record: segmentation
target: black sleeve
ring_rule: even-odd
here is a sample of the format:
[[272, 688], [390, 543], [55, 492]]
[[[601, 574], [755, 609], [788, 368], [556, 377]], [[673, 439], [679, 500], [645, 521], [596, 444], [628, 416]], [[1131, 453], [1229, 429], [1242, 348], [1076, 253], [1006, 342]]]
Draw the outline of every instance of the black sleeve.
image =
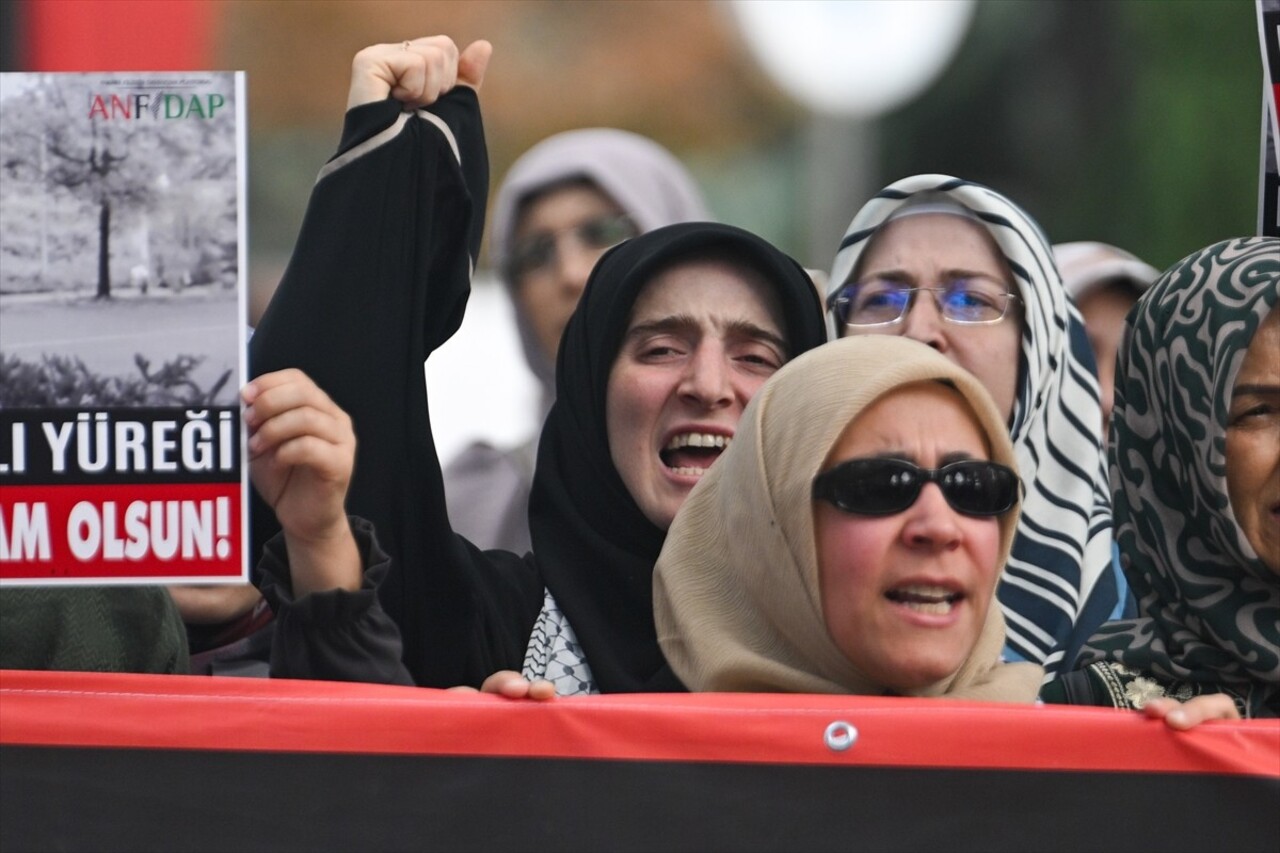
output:
[[1057, 674], [1054, 679], [1042, 686], [1038, 699], [1047, 704], [1102, 706], [1115, 707], [1106, 690], [1097, 682], [1090, 669], [1081, 669]]
[[354, 592], [335, 590], [294, 598], [282, 533], [267, 542], [259, 567], [262, 593], [276, 615], [270, 662], [270, 677], [403, 684], [414, 683], [401, 661], [402, 648], [399, 630], [381, 607], [375, 590], [389, 568], [389, 558], [379, 546], [371, 524], [361, 518], [349, 518], [364, 569], [361, 589]]
[[[428, 109], [406, 114], [394, 99], [349, 110], [339, 153], [324, 167], [313, 191], [291, 261], [250, 343], [250, 367], [254, 375], [287, 367], [302, 368], [352, 417], [358, 444], [347, 510], [372, 522], [391, 563], [377, 591], [383, 607], [399, 627], [404, 645], [403, 661], [416, 682], [425, 686], [477, 685], [497, 668], [518, 668], [542, 597], [542, 584], [533, 562], [507, 554], [482, 553], [452, 532], [445, 507], [442, 477], [431, 431], [423, 367], [426, 357], [458, 329], [470, 290], [470, 278], [478, 253], [488, 189], [488, 163], [478, 103], [474, 91], [460, 86]], [[259, 549], [280, 527], [267, 506], [255, 498], [252, 520], [254, 547]]]

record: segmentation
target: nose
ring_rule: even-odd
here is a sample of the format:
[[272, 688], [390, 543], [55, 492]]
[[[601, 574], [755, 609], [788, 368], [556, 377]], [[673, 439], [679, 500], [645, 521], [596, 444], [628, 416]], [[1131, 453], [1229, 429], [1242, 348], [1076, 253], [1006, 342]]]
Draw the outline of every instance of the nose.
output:
[[593, 269], [602, 252], [596, 249], [585, 246], [571, 235], [562, 235], [558, 241], [556, 255], [555, 270], [557, 282], [561, 290], [575, 300], [580, 296]]
[[731, 404], [735, 396], [731, 379], [727, 353], [722, 349], [704, 340], [698, 344], [687, 363], [678, 388], [681, 397], [708, 409], [722, 408]]
[[934, 551], [953, 550], [961, 545], [962, 533], [956, 511], [947, 503], [940, 487], [935, 483], [926, 483], [915, 503], [907, 511], [909, 515], [902, 529], [903, 539], [909, 547]]
[[926, 291], [917, 291], [904, 319], [901, 335], [926, 344], [941, 352], [947, 352], [947, 340], [943, 331], [943, 320], [934, 294]]

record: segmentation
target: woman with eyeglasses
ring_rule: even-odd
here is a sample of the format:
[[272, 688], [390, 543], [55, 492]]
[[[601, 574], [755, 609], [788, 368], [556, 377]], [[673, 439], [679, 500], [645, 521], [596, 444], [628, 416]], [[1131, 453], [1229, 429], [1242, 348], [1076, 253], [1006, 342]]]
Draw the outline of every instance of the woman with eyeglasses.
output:
[[835, 258], [828, 285], [828, 314], [834, 336], [900, 335], [926, 344], [976, 376], [991, 394], [1013, 442], [1025, 491], [1020, 522], [998, 591], [1007, 624], [1006, 660], [1030, 660], [1052, 673], [1071, 666], [1084, 640], [1106, 619], [1119, 614], [1128, 592], [1112, 563], [1110, 503], [1100, 432], [1101, 408], [1095, 365], [1080, 316], [1065, 294], [1048, 242], [1038, 224], [1015, 203], [989, 188], [948, 176], [920, 175], [901, 180], [883, 189], [854, 216]]
[[[580, 297], [592, 268], [607, 249], [635, 235], [669, 224], [707, 219], [706, 209], [697, 185], [676, 158], [656, 142], [625, 130], [588, 127], [556, 134], [535, 145], [512, 164], [495, 197], [490, 230], [490, 260], [511, 298], [527, 364], [543, 388], [537, 420], [539, 427], [554, 398], [555, 357], [563, 330]], [[497, 448], [484, 441], [469, 445], [445, 467], [444, 478], [450, 517], [456, 530], [478, 546], [522, 553], [529, 550], [528, 501], [536, 459], [537, 432], [514, 448]]]
[[1032, 702], [1044, 672], [1032, 663], [1001, 663], [1005, 623], [993, 595], [1015, 535], [1020, 494], [1015, 455], [1002, 415], [981, 383], [951, 360], [914, 341], [857, 339], [834, 342], [795, 359], [777, 372], [747, 407], [732, 446], [694, 489], [672, 526], [654, 572], [655, 621], [664, 655], [684, 684], [694, 691], [849, 693]]
[[[1081, 657], [1082, 669], [1063, 674], [1043, 688], [1044, 701], [1134, 708], [1165, 713], [1182, 728], [1201, 718], [1280, 717], [1280, 239], [1254, 237], [1218, 242], [1185, 258], [1160, 275], [1128, 315], [1118, 357], [1109, 455], [1117, 535], [1125, 571], [1138, 600], [1138, 617], [1107, 623], [1089, 641]], [[1182, 703], [1193, 698], [1218, 710], [1207, 715]]]

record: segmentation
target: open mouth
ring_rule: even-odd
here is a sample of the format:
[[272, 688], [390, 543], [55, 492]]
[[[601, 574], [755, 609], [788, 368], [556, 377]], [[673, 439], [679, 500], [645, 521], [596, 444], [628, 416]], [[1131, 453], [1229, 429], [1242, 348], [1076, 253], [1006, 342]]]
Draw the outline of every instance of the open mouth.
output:
[[888, 591], [885, 596], [893, 602], [918, 612], [933, 615], [948, 615], [955, 605], [964, 599], [964, 594], [938, 586], [913, 584]]
[[678, 434], [672, 437], [660, 453], [663, 464], [675, 474], [685, 476], [701, 476], [731, 443], [732, 438], [724, 435], [691, 432]]

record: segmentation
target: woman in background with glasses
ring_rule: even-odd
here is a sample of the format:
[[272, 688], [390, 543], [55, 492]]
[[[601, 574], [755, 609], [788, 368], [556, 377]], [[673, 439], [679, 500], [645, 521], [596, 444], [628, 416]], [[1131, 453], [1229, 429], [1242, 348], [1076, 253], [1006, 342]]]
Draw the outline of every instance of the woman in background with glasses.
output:
[[856, 214], [843, 240], [829, 278], [828, 309], [834, 335], [897, 334], [925, 343], [975, 375], [991, 395], [1009, 430], [1025, 490], [1021, 519], [998, 591], [1007, 624], [1006, 659], [1036, 662], [1050, 673], [1070, 668], [1084, 640], [1105, 620], [1118, 614], [1128, 592], [1111, 561], [1111, 518], [1102, 442], [1098, 432], [1101, 412], [1095, 365], [1079, 313], [1068, 301], [1047, 240], [1038, 224], [1013, 202], [989, 188], [947, 176], [922, 175], [901, 180], [881, 191]]
[[742, 417], [733, 443], [694, 489], [669, 530], [654, 576], [655, 621], [665, 658], [687, 688], [698, 691], [843, 693], [961, 698], [1031, 703], [1044, 673], [1034, 664], [1000, 662], [1005, 623], [994, 601], [995, 588], [1015, 535], [1020, 491], [1014, 452], [1004, 420], [982, 383], [950, 360], [913, 341], [854, 339], [821, 346], [783, 366], [753, 399]]
[[[554, 399], [556, 353], [564, 327], [577, 304], [592, 268], [608, 247], [661, 226], [708, 218], [701, 193], [690, 175], [670, 152], [646, 137], [618, 129], [590, 128], [557, 133], [532, 147], [511, 166], [495, 197], [490, 234], [490, 259], [511, 298], [527, 364], [543, 389], [537, 420], [540, 427]], [[538, 444], [537, 432], [513, 448], [497, 448], [484, 441], [471, 444], [447, 465], [444, 472], [448, 511], [455, 530], [480, 547], [524, 553], [531, 549], [527, 510]]]

